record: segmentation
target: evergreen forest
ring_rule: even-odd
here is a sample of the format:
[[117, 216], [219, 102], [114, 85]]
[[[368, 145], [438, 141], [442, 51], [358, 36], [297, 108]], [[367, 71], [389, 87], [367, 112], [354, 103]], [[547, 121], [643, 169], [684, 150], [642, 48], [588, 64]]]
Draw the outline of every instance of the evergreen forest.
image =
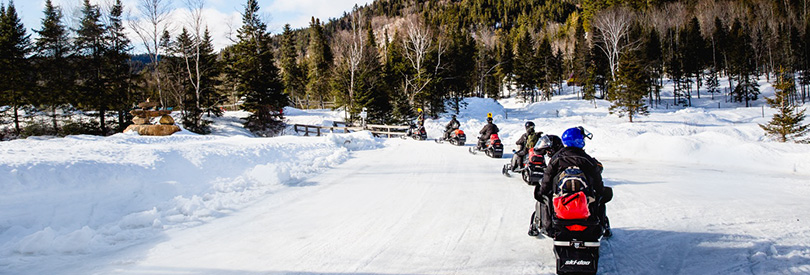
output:
[[[143, 5], [133, 7], [144, 23], [138, 25], [124, 19], [122, 1], [116, 0], [110, 7], [100, 7], [85, 0], [75, 27], [67, 27], [66, 11], [46, 0], [40, 26], [23, 26], [11, 0], [2, 4], [0, 19], [0, 141], [28, 136], [84, 134], [107, 135], [122, 131], [133, 119], [129, 113], [140, 101], [159, 101], [159, 107], [180, 112], [183, 128], [202, 134], [209, 133], [210, 116], [220, 116], [225, 109], [251, 112], [244, 122], [245, 127], [259, 136], [277, 136], [283, 128], [283, 107], [345, 109], [347, 123], [358, 122], [360, 113], [366, 111], [369, 124], [403, 124], [415, 118], [420, 108], [430, 117], [459, 112], [465, 97], [516, 97], [528, 102], [548, 100], [561, 94], [563, 86], [573, 87], [581, 100], [603, 99], [612, 102], [611, 112], [632, 120], [662, 106], [691, 106], [693, 98], [710, 97], [747, 106], [761, 98], [757, 79], [780, 83], [779, 104], [795, 107], [805, 103], [810, 95], [810, 0], [559, 0], [377, 0], [331, 19], [312, 18], [307, 28], [293, 29], [287, 24], [281, 33], [270, 34], [261, 14], [258, 0], [244, 0], [241, 21], [232, 45], [217, 51], [201, 14], [206, 0], [185, 1], [192, 22], [171, 34], [166, 28], [168, 0], [139, 0]], [[674, 96], [665, 100], [659, 95], [665, 80], [674, 82]], [[49, 120], [33, 120], [31, 113], [41, 114]], [[137, 37], [127, 37], [125, 28], [133, 29]], [[133, 53], [136, 43], [146, 52]]]

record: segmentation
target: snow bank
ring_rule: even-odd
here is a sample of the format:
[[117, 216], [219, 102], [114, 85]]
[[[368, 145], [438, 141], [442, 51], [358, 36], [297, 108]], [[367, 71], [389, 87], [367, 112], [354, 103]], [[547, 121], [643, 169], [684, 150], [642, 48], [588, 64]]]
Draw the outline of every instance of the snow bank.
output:
[[39, 255], [62, 253], [67, 254], [96, 252], [127, 245], [133, 241], [149, 237], [170, 228], [192, 226], [237, 210], [259, 197], [298, 184], [310, 176], [349, 159], [352, 151], [380, 148], [383, 142], [367, 132], [303, 138], [289, 136], [274, 138], [250, 138], [239, 135], [227, 137], [213, 135], [203, 136], [185, 132], [166, 137], [151, 137], [128, 134], [119, 134], [108, 137], [83, 136], [38, 140], [18, 140], [0, 143], [0, 174], [6, 175], [0, 179], [4, 190], [0, 198], [0, 255], [24, 254]]
[[[761, 107], [743, 108], [687, 108], [653, 109], [649, 116], [636, 117], [633, 123], [629, 123], [626, 117], [621, 118], [609, 112], [610, 103], [602, 100], [591, 101], [573, 100], [571, 95], [557, 97], [553, 100], [521, 105], [516, 99], [507, 99], [505, 104], [515, 109], [504, 109], [504, 116], [496, 117], [495, 122], [501, 130], [500, 135], [508, 151], [517, 147], [514, 142], [526, 131], [523, 126], [526, 121], [533, 121], [536, 125], [535, 129], [546, 134], [560, 135], [570, 127], [582, 126], [594, 134], [593, 140], [586, 140], [586, 151], [601, 160], [619, 159], [704, 165], [708, 167], [733, 170], [744, 169], [781, 173], [810, 174], [810, 164], [806, 161], [810, 153], [810, 146], [804, 144], [778, 143], [767, 139], [758, 124], [766, 124], [774, 111], [766, 108], [764, 118]], [[462, 129], [468, 133], [468, 143], [473, 142], [484, 123], [476, 117], [461, 116]], [[487, 99], [472, 99], [465, 99], [469, 113], [483, 113], [487, 110], [499, 110]], [[441, 134], [449, 118], [444, 118], [427, 123], [428, 135], [437, 137]], [[712, 106], [705, 97], [701, 101], [693, 99], [697, 103]]]

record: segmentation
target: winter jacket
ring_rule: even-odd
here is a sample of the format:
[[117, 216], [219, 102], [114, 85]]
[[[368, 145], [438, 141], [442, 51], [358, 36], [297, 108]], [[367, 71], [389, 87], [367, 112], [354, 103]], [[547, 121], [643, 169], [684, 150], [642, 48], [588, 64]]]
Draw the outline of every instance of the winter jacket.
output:
[[460, 125], [459, 121], [455, 119], [452, 119], [445, 127], [446, 131], [455, 130], [455, 129], [459, 129]]
[[[516, 145], [518, 145], [517, 155], [518, 154], [522, 156], [527, 154], [528, 152], [528, 147], [532, 147], [535, 145], [533, 144], [526, 144], [530, 141], [529, 138], [529, 132], [526, 132], [517, 140]], [[531, 141], [532, 143], [536, 143], [539, 138], [542, 134], [542, 132], [535, 132], [534, 136], [533, 136]]]
[[602, 170], [602, 164], [598, 161], [587, 154], [583, 149], [575, 147], [565, 147], [559, 151], [551, 158], [545, 170], [541, 184], [536, 186], [534, 194], [535, 198], [539, 201], [543, 201], [543, 196], [551, 196], [555, 190], [556, 180], [557, 175], [563, 170], [571, 166], [576, 166], [580, 168], [588, 179], [589, 183], [593, 189], [597, 196], [601, 197], [604, 189], [604, 185], [601, 174]]
[[480, 135], [479, 139], [483, 140], [485, 139], [489, 139], [492, 134], [497, 134], [499, 131], [498, 127], [493, 123], [489, 122], [482, 129], [479, 133]]

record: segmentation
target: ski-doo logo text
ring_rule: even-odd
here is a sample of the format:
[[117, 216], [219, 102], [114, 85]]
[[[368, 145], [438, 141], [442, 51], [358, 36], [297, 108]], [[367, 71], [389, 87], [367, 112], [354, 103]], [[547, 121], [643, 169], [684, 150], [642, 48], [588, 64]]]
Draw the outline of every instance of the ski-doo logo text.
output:
[[565, 265], [574, 265], [583, 266], [590, 265], [591, 263], [591, 261], [581, 260], [567, 260], [565, 263]]

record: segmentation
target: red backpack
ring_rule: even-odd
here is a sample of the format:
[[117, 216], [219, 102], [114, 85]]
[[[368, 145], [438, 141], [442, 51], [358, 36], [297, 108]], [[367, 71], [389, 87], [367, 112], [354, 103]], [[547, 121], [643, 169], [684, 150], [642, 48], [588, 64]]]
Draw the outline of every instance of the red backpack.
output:
[[553, 200], [554, 211], [557, 218], [569, 220], [572, 219], [586, 219], [590, 217], [589, 202], [590, 201], [586, 192], [590, 190], [584, 173], [579, 167], [574, 166], [564, 169], [558, 176], [558, 181]]

